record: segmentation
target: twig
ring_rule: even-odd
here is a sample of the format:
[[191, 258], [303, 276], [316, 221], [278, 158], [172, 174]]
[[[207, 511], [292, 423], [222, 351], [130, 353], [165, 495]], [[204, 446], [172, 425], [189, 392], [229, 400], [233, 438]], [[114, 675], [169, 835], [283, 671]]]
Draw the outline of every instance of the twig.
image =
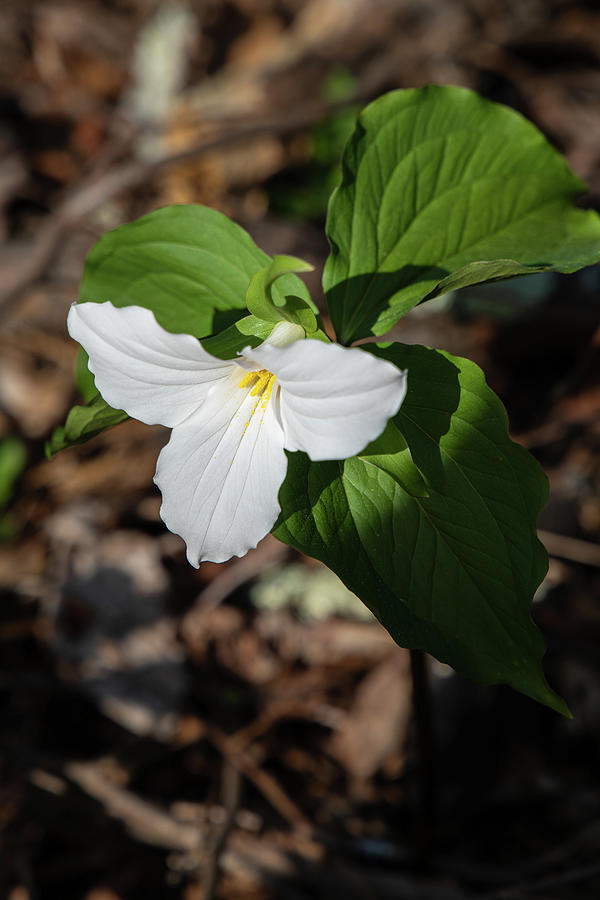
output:
[[550, 555], [591, 566], [600, 567], [600, 545], [590, 542], [538, 529], [538, 536]]
[[203, 836], [197, 825], [179, 822], [166, 812], [128, 790], [112, 783], [105, 777], [94, 763], [69, 762], [64, 767], [64, 774], [88, 795], [99, 801], [110, 815], [122, 821], [130, 833], [139, 840], [146, 843], [174, 850], [189, 852], [197, 850], [202, 846]]
[[211, 609], [220, 604], [236, 590], [260, 574], [265, 568], [283, 560], [289, 552], [289, 547], [268, 534], [256, 548], [250, 551], [243, 557], [232, 563], [217, 576], [201, 593], [197, 598], [190, 616], [197, 607], [202, 610]]
[[223, 756], [229, 760], [240, 772], [248, 778], [263, 795], [278, 813], [295, 829], [312, 833], [313, 827], [304, 814], [278, 783], [273, 776], [259, 767], [248, 753], [238, 747], [234, 740], [226, 735], [218, 727], [211, 727], [208, 732], [208, 737]]
[[204, 900], [213, 900], [219, 872], [220, 857], [224, 850], [230, 833], [235, 821], [236, 814], [239, 806], [241, 781], [239, 769], [231, 763], [226, 757], [223, 762], [222, 773], [222, 792], [223, 804], [226, 815], [217, 835], [206, 865], [204, 891]]
[[192, 607], [184, 617], [181, 624], [181, 634], [186, 642], [193, 643], [197, 634], [201, 633], [205, 626], [205, 614], [220, 604], [236, 590], [256, 577], [268, 567], [284, 559], [289, 552], [289, 548], [271, 535], [267, 535], [256, 548], [238, 560], [231, 563], [218, 574], [197, 597]]
[[287, 718], [316, 720], [323, 724], [323, 719], [317, 719], [317, 713], [322, 707], [322, 702], [315, 699], [309, 699], [303, 700], [294, 698], [271, 701], [269, 706], [260, 713], [254, 720], [231, 735], [232, 742], [241, 750], [246, 749], [249, 745], [283, 719]]

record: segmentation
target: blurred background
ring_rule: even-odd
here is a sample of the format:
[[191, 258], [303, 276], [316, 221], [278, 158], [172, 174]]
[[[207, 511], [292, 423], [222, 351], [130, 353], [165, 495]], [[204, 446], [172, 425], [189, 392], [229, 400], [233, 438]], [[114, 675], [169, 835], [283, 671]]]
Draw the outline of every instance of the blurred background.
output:
[[513, 436], [538, 457], [550, 477], [551, 500], [538, 525], [551, 559], [533, 611], [547, 641], [546, 674], [574, 712], [571, 722], [504, 688], [478, 688], [430, 660], [433, 733], [422, 747], [416, 739], [409, 658], [327, 570], [269, 538], [242, 560], [190, 569], [181, 542], [161, 524], [151, 475], [168, 431], [129, 421], [78, 449], [44, 460], [44, 441], [77, 399], [72, 375], [76, 350], [64, 327], [88, 250], [104, 231], [169, 203], [206, 203], [244, 225], [264, 251], [300, 255], [316, 265], [306, 282], [321, 305], [320, 272], [328, 251], [323, 229], [328, 197], [337, 180], [340, 154], [359, 107], [385, 90], [435, 83], [465, 85], [519, 110], [537, 124], [591, 188], [583, 203], [600, 207], [600, 2], [555, 0], [69, 0], [1, 0], [0, 22], [0, 896], [15, 900], [128, 900], [134, 898], [301, 900], [343, 892], [348, 900], [506, 898], [597, 900], [600, 891], [600, 274], [595, 268], [567, 277], [546, 274], [449, 295], [410, 312], [395, 329], [397, 340], [445, 348], [479, 362], [508, 408]]

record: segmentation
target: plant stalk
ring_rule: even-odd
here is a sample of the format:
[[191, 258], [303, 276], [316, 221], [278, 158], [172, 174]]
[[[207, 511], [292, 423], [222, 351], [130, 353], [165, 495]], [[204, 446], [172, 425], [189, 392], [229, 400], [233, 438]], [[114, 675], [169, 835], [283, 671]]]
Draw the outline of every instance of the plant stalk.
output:
[[427, 661], [424, 651], [420, 649], [414, 650], [410, 649], [410, 654], [413, 694], [413, 711], [417, 754], [418, 822], [415, 831], [415, 846], [417, 861], [421, 864], [426, 863], [430, 857], [434, 842], [437, 820], [437, 783], [436, 760], [431, 689]]

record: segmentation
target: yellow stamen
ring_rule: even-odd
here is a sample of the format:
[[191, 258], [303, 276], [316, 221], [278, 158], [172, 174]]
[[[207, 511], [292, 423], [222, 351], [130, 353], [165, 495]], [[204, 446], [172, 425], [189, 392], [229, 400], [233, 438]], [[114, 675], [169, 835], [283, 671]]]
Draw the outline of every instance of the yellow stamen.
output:
[[263, 394], [261, 400], [262, 398], [263, 409], [265, 408], [271, 395], [275, 382], [275, 376], [269, 373], [270, 376]]
[[257, 378], [259, 373], [253, 371], [247, 373], [240, 382], [238, 386], [240, 389], [245, 387], [251, 384], [254, 379]]
[[243, 377], [238, 386], [240, 388], [248, 387], [255, 381], [255, 382], [249, 396], [260, 396], [266, 393], [266, 400], [270, 397], [275, 379], [274, 375], [266, 369], [250, 372]]
[[250, 392], [250, 397], [256, 397], [258, 398], [250, 410], [249, 417], [244, 426], [244, 433], [245, 433], [257, 409], [260, 409], [263, 416], [266, 410], [276, 379], [274, 375], [266, 369], [263, 369], [258, 371], [248, 372], [239, 383], [238, 387], [242, 389], [254, 384]]

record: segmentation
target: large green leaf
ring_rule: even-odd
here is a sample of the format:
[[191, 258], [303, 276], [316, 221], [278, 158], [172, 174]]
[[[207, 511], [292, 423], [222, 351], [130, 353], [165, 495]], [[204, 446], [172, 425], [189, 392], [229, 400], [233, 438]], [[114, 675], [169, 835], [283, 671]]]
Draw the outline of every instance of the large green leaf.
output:
[[600, 260], [600, 217], [594, 212], [572, 208], [572, 201], [586, 189], [537, 129], [517, 113], [461, 88], [432, 86], [421, 89], [390, 92], [372, 103], [359, 116], [357, 128], [344, 153], [342, 182], [330, 201], [327, 228], [332, 251], [323, 273], [329, 311], [339, 340], [346, 343], [371, 334], [384, 334], [398, 318], [426, 297], [461, 286], [547, 269], [570, 272]]
[[[560, 711], [567, 712], [564, 702], [547, 686], [540, 665], [545, 645], [529, 614], [532, 597], [545, 572], [548, 558], [536, 535], [535, 518], [546, 498], [547, 484], [541, 469], [528, 453], [509, 439], [504, 408], [485, 382], [482, 372], [472, 362], [422, 347], [394, 344], [386, 349], [370, 346], [369, 350], [408, 370], [408, 394], [394, 423], [406, 440], [411, 455], [398, 452], [390, 460], [369, 448], [358, 457], [339, 462], [312, 463], [304, 453], [289, 453], [288, 475], [280, 492], [282, 512], [274, 534], [302, 552], [321, 559], [362, 599], [401, 646], [426, 649], [468, 677], [483, 683], [503, 682]], [[428, 491], [407, 490], [415, 463], [423, 476]]]
[[[270, 262], [270, 258], [256, 246], [248, 234], [226, 216], [212, 209], [197, 205], [164, 207], [130, 224], [123, 225], [100, 238], [87, 257], [80, 293], [80, 301], [112, 302], [116, 306], [139, 305], [150, 309], [164, 328], [175, 333], [188, 333], [200, 338], [222, 330], [247, 313], [245, 297], [251, 278]], [[283, 299], [288, 293], [308, 298], [306, 286], [296, 275], [288, 274], [279, 279], [273, 287], [273, 293]]]

